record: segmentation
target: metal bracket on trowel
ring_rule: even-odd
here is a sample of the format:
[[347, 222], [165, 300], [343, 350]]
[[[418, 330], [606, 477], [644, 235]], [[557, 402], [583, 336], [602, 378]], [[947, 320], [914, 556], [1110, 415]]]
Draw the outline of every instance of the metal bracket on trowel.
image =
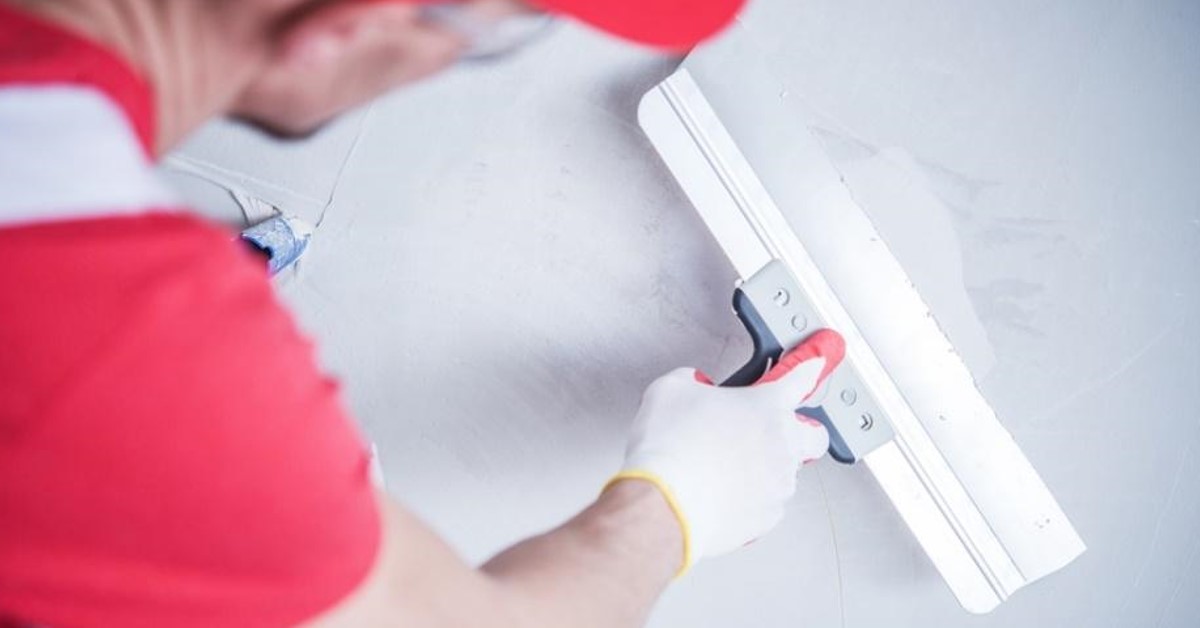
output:
[[[785, 351], [800, 344], [810, 334], [823, 326], [822, 318], [808, 296], [782, 262], [773, 260], [739, 286], [734, 295], [734, 311], [752, 337], [754, 349], [751, 359], [721, 385], [742, 386], [753, 384], [776, 362]], [[893, 439], [894, 434], [880, 407], [853, 370], [840, 368], [833, 371], [805, 407], [797, 411], [821, 422], [828, 429], [830, 440], [829, 454], [841, 463], [852, 463]]]

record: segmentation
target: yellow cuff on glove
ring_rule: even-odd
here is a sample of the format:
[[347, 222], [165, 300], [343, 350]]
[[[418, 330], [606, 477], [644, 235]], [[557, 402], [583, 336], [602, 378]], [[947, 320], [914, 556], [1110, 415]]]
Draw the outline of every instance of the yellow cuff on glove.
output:
[[634, 469], [620, 471], [606, 483], [602, 491], [623, 480], [642, 480], [655, 486], [662, 495], [679, 524], [683, 540], [682, 555], [682, 563], [674, 576], [677, 580], [686, 573], [692, 564], [691, 539], [691, 533], [689, 524], [675, 496], [669, 486], [657, 475], [647, 471]]

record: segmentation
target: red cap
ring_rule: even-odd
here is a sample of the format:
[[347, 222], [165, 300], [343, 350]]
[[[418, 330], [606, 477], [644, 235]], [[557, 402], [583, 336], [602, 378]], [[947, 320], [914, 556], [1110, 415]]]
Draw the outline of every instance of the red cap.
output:
[[618, 36], [640, 43], [667, 49], [681, 51], [692, 47], [718, 32], [730, 23], [746, 1], [744, 0], [532, 0], [530, 2], [551, 13], [566, 15]]

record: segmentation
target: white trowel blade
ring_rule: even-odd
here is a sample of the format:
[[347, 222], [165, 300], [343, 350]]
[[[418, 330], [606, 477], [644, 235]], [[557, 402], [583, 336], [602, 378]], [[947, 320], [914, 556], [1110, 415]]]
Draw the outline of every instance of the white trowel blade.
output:
[[[640, 124], [742, 278], [748, 278], [773, 260], [781, 260], [800, 283], [824, 324], [841, 332], [847, 343], [847, 357], [842, 369], [852, 369], [877, 401], [896, 438], [863, 456], [866, 464], [964, 608], [975, 613], [988, 612], [1022, 586], [1067, 564], [1084, 550], [1083, 543], [1040, 478], [990, 408], [897, 261], [858, 206], [796, 112], [779, 110], [778, 98], [750, 107], [754, 94], [738, 93], [739, 113], [752, 110], [753, 122], [791, 131], [779, 134], [779, 155], [797, 173], [787, 181], [775, 181], [795, 203], [786, 218], [685, 66], [644, 96], [639, 111]], [[827, 278], [792, 229], [799, 215], [808, 234], [833, 240], [849, 259]]]

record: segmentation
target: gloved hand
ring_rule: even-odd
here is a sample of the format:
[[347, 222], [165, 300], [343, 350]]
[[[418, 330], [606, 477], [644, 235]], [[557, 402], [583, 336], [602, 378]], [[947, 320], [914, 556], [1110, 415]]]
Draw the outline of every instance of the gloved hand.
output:
[[707, 376], [693, 369], [677, 369], [656, 380], [648, 388], [635, 418], [623, 468], [609, 484], [633, 478], [651, 482], [663, 493], [679, 521], [684, 535], [684, 556], [679, 575], [702, 557], [730, 552], [762, 536], [782, 519], [786, 502], [794, 493], [800, 463], [823, 456], [828, 447], [828, 434], [820, 423], [794, 413], [841, 361], [845, 346], [839, 333], [821, 329], [788, 354], [754, 386], [741, 388], [716, 388]]

